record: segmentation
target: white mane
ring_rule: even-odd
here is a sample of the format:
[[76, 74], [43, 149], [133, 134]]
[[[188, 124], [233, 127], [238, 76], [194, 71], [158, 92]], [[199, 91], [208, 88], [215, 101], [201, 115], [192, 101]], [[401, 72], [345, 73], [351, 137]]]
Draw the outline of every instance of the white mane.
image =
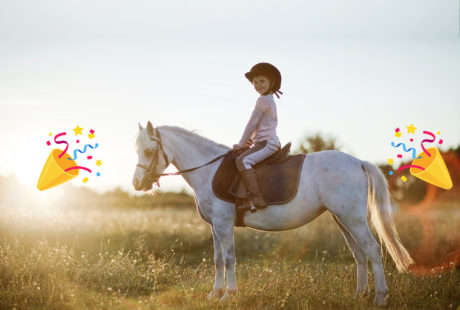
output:
[[[156, 128], [160, 131], [160, 135], [164, 131], [178, 135], [184, 137], [188, 141], [195, 145], [199, 145], [203, 148], [216, 150], [216, 147], [224, 152], [230, 150], [230, 147], [222, 144], [219, 144], [215, 142], [192, 131], [187, 130], [183, 128], [175, 126], [168, 126], [160, 126]], [[146, 145], [149, 140], [146, 129], [145, 131], [139, 131], [136, 141], [136, 148], [139, 148], [140, 144]]]

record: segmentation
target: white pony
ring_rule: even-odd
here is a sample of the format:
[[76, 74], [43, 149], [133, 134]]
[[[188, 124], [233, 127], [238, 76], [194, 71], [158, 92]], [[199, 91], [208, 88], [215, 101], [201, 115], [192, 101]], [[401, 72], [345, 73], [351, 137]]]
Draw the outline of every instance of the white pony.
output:
[[[405, 271], [413, 261], [400, 241], [393, 221], [387, 182], [379, 169], [371, 163], [357, 159], [340, 151], [323, 151], [306, 155], [302, 168], [297, 195], [286, 204], [269, 206], [254, 213], [247, 212], [243, 219], [247, 227], [267, 231], [282, 231], [296, 228], [310, 222], [325, 211], [329, 211], [343, 234], [357, 264], [357, 283], [356, 296], [369, 293], [368, 278], [368, 259], [370, 260], [375, 280], [375, 294], [374, 303], [378, 305], [386, 305], [388, 289], [385, 279], [380, 248], [368, 226], [367, 213], [370, 212], [370, 220], [394, 261], [399, 271]], [[235, 274], [234, 227], [236, 215], [233, 205], [217, 198], [212, 191], [212, 179], [223, 159], [220, 159], [208, 165], [203, 165], [229, 151], [229, 147], [219, 144], [179, 127], [163, 126], [154, 129], [150, 121], [145, 129], [139, 123], [139, 132], [137, 140], [138, 163], [133, 178], [133, 185], [136, 190], [151, 190], [153, 182], [157, 181], [169, 164], [173, 164], [195, 192], [195, 199], [200, 216], [211, 225], [214, 244], [215, 278], [213, 289], [207, 297], [226, 299], [237, 293]], [[181, 170], [198, 167], [185, 173]]]

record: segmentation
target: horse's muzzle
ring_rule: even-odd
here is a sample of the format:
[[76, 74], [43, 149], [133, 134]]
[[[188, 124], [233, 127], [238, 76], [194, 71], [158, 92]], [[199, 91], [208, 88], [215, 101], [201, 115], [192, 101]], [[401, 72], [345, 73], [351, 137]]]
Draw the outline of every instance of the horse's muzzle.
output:
[[138, 191], [142, 189], [142, 183], [140, 183], [138, 179], [134, 179], [133, 181], [133, 185], [134, 189]]
[[153, 183], [157, 183], [159, 182], [159, 178], [157, 177], [152, 178], [154, 179], [148, 179], [150, 180], [145, 179], [144, 178], [142, 182], [140, 182], [137, 179], [133, 180], [133, 185], [135, 190], [140, 191], [147, 191], [152, 189], [153, 187]]

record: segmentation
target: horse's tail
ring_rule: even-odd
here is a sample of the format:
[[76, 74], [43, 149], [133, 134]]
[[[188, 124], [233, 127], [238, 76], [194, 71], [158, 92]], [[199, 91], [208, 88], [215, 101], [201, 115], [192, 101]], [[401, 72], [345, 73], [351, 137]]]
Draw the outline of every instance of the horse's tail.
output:
[[374, 165], [366, 161], [362, 162], [363, 169], [368, 179], [368, 209], [370, 212], [370, 219], [378, 234], [380, 239], [380, 244], [383, 241], [387, 249], [394, 261], [398, 270], [399, 271], [403, 272], [407, 271], [409, 265], [413, 264], [414, 262], [407, 251], [402, 244], [400, 240], [394, 224], [387, 181], [381, 171]]

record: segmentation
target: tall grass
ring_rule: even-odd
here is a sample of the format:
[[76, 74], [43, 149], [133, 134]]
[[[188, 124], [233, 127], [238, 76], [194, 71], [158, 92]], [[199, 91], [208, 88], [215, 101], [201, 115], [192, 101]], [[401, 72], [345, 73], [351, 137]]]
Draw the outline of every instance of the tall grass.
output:
[[[281, 233], [269, 233], [240, 228], [235, 230], [237, 262], [237, 276], [239, 293], [232, 302], [223, 304], [205, 299], [211, 289], [214, 275], [212, 239], [209, 226], [201, 220], [193, 207], [187, 209], [167, 208], [151, 210], [139, 209], [96, 208], [74, 209], [51, 209], [46, 212], [21, 206], [2, 205], [0, 209], [0, 309], [44, 308], [49, 309], [253, 309], [372, 309], [372, 298], [353, 300], [356, 282], [356, 266], [340, 232], [327, 214], [299, 229]], [[389, 309], [460, 309], [460, 271], [458, 267], [432, 271], [429, 275], [399, 274], [388, 254], [384, 259], [386, 276], [390, 290]], [[428, 266], [434, 265], [457, 247], [455, 235], [459, 233], [460, 213], [454, 209], [428, 213], [435, 230], [431, 237], [433, 259], [422, 262]], [[422, 245], [424, 230], [423, 223], [414, 215], [398, 213], [396, 217], [398, 230], [403, 243], [411, 254], [416, 254]], [[373, 290], [372, 275], [370, 271], [370, 285]]]

